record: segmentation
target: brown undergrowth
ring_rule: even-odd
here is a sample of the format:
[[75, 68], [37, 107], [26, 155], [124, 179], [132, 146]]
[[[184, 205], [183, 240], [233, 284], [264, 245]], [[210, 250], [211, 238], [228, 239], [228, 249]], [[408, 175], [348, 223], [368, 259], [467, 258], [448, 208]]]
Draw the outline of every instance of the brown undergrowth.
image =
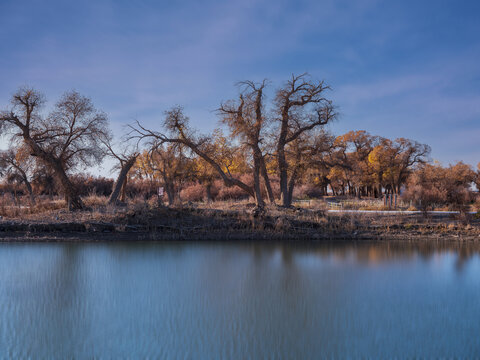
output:
[[82, 211], [70, 212], [65, 209], [65, 203], [60, 200], [56, 200], [29, 208], [17, 207], [16, 211], [11, 210], [2, 212], [3, 219], [0, 223], [0, 237], [7, 238], [13, 233], [26, 237], [30, 234], [75, 233], [95, 234], [101, 240], [105, 233], [118, 234], [136, 234], [135, 239], [152, 240], [221, 240], [238, 239], [261, 240], [389, 240], [443, 240], [480, 241], [480, 219], [470, 216], [424, 217], [420, 215], [394, 215], [384, 216], [375, 214], [329, 213], [325, 206], [294, 207], [286, 209], [271, 205], [263, 211], [256, 209], [254, 204], [247, 201], [240, 202], [196, 203], [181, 204], [174, 207], [159, 206], [155, 200], [134, 199], [124, 206], [108, 206], [106, 198], [93, 196], [84, 199], [89, 209]]

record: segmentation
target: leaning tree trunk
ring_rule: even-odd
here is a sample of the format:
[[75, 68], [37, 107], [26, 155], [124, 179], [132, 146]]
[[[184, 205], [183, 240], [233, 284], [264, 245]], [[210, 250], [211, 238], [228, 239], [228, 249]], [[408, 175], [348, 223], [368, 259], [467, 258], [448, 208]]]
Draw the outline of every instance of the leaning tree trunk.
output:
[[36, 202], [35, 203], [35, 198], [32, 187], [25, 172], [19, 167], [16, 167], [16, 168], [20, 173], [22, 177], [22, 179], [26, 187], [30, 197], [30, 201], [32, 206], [34, 206]]
[[81, 199], [77, 189], [68, 177], [60, 160], [56, 158], [39, 147], [39, 146], [30, 136], [28, 132], [24, 130], [23, 138], [24, 138], [26, 144], [28, 145], [34, 156], [37, 156], [52, 168], [54, 172], [54, 176], [56, 177], [60, 184], [67, 200], [69, 211], [84, 209], [84, 205]]
[[290, 207], [289, 199], [288, 182], [288, 175], [287, 170], [288, 166], [286, 161], [284, 149], [280, 148], [278, 152], [278, 165], [280, 182], [281, 202], [283, 207]]
[[122, 186], [121, 194], [120, 199], [122, 202], [126, 202], [126, 195], [128, 180], [128, 176], [127, 176]]
[[297, 168], [295, 168], [292, 174], [288, 184], [288, 195], [285, 207], [289, 207], [292, 205], [293, 199], [293, 190], [295, 185], [297, 174]]
[[30, 197], [30, 201], [32, 206], [35, 206], [36, 204], [35, 198], [32, 187], [30, 183], [27, 179], [24, 179], [24, 183], [26, 187]]
[[260, 148], [257, 145], [253, 147], [254, 158], [256, 158], [256, 165], [254, 166], [258, 166], [260, 170], [260, 173], [264, 180], [266, 190], [269, 202], [273, 204], [275, 203], [275, 201], [274, 194], [272, 189], [271, 184], [265, 162], [265, 159]]
[[134, 157], [127, 160], [127, 161], [122, 164], [121, 169], [116, 181], [111, 195], [108, 202], [110, 204], [116, 204], [121, 191], [124, 186], [126, 182], [128, 173], [135, 163], [136, 159], [136, 157]]
[[175, 201], [175, 188], [173, 184], [165, 182], [165, 190], [167, 194], [169, 206], [173, 206]]
[[265, 187], [266, 188], [269, 201], [271, 204], [275, 204], [275, 199], [271, 184], [266, 167], [264, 159], [262, 157], [260, 165], [262, 167], [260, 168], [263, 179], [264, 179]]
[[262, 208], [264, 207], [264, 203], [262, 193], [261, 195], [260, 178], [260, 169], [259, 162], [257, 157], [255, 157], [254, 160], [254, 186], [255, 198], [257, 207]]

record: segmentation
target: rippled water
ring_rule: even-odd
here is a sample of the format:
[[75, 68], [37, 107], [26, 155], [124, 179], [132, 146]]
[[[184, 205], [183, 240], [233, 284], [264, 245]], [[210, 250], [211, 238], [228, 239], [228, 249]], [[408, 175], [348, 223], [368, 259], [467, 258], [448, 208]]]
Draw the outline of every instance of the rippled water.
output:
[[0, 244], [0, 358], [123, 358], [127, 357], [174, 358], [281, 358], [358, 357], [480, 357], [480, 258], [476, 250], [461, 247], [437, 250], [410, 245], [366, 244], [358, 245], [334, 245], [218, 243], [101, 244]]

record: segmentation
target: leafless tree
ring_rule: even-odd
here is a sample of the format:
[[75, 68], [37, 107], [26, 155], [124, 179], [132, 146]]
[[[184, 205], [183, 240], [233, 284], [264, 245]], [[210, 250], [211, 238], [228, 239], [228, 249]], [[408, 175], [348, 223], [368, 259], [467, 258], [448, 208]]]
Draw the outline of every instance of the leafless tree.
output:
[[120, 195], [122, 203], [126, 201], [126, 188], [128, 180], [128, 175], [133, 166], [134, 166], [137, 159], [140, 154], [136, 148], [126, 145], [116, 147], [122, 149], [116, 150], [112, 142], [112, 137], [108, 135], [105, 139], [101, 139], [106, 150], [107, 156], [117, 160], [118, 164], [115, 168], [119, 169], [119, 173], [113, 187], [112, 192], [108, 201], [109, 204], [116, 204]]
[[280, 186], [282, 206], [287, 207], [291, 206], [292, 201], [291, 192], [289, 188], [294, 186], [296, 175], [294, 167], [287, 160], [287, 155], [288, 147], [300, 137], [308, 134], [311, 130], [325, 125], [337, 117], [337, 114], [331, 101], [324, 97], [325, 92], [330, 88], [322, 81], [316, 82], [310, 79], [307, 73], [297, 76], [292, 75], [292, 77], [284, 86], [277, 90], [275, 101], [275, 106], [276, 116], [279, 123], [278, 136], [276, 139], [276, 153], [278, 170], [280, 181]]
[[96, 111], [90, 99], [81, 95], [75, 91], [66, 92], [55, 106], [54, 110], [46, 118], [41, 115], [40, 110], [45, 101], [43, 95], [33, 89], [23, 88], [14, 94], [11, 102], [13, 107], [8, 111], [2, 112], [0, 116], [0, 128], [3, 134], [7, 131], [12, 137], [13, 142], [22, 143], [27, 146], [32, 155], [39, 159], [52, 170], [62, 188], [70, 210], [82, 209], [84, 205], [76, 188], [70, 180], [68, 174], [72, 169], [84, 166], [90, 166], [101, 161], [104, 155], [100, 139], [104, 137], [107, 130], [107, 118], [104, 113]]
[[189, 178], [191, 173], [193, 177], [193, 172], [190, 165], [194, 164], [185, 155], [183, 149], [183, 145], [179, 143], [156, 143], [148, 153], [148, 159], [150, 167], [153, 171], [158, 172], [163, 182], [164, 187], [167, 194], [169, 205], [173, 205], [176, 199], [176, 195], [181, 185], [182, 181]]
[[222, 121], [230, 128], [232, 137], [239, 137], [241, 142], [250, 149], [253, 159], [253, 168], [254, 188], [255, 196], [259, 205], [263, 207], [264, 203], [260, 187], [260, 174], [263, 178], [270, 203], [275, 203], [275, 200], [272, 189], [266, 166], [264, 153], [261, 148], [264, 141], [263, 136], [265, 120], [263, 101], [263, 92], [266, 85], [266, 79], [262, 83], [258, 84], [251, 81], [245, 81], [240, 83], [244, 90], [240, 93], [238, 104], [232, 100], [222, 104], [218, 110], [222, 117]]

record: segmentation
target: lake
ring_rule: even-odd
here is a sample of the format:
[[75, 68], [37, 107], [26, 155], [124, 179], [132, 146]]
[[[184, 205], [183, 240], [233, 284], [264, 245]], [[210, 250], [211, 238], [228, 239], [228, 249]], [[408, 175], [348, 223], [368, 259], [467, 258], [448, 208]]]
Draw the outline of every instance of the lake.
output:
[[405, 357], [480, 357], [480, 259], [478, 249], [471, 245], [380, 243], [311, 244], [303, 243], [171, 243], [88, 243], [0, 244], [0, 358], [127, 358], [234, 359], [311, 359], [323, 357], [361, 357], [380, 358]]

